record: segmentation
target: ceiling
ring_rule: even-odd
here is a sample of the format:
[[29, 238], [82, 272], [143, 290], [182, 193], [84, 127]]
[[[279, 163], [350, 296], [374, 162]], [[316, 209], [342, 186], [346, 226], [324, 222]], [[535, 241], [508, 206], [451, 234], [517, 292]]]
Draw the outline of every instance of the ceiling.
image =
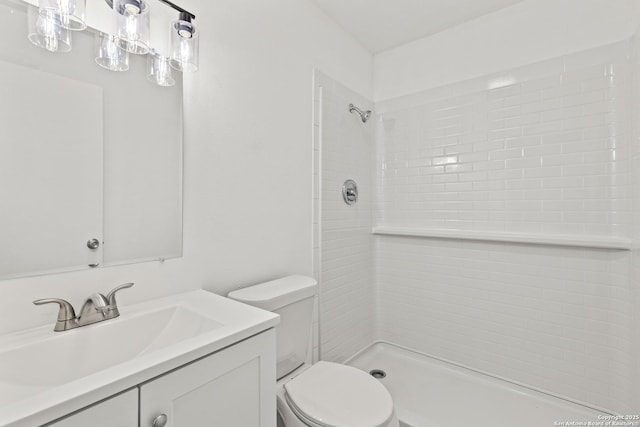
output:
[[523, 1], [524, 0], [313, 0], [322, 10], [356, 38], [369, 50], [374, 54], [433, 34], [481, 16]]

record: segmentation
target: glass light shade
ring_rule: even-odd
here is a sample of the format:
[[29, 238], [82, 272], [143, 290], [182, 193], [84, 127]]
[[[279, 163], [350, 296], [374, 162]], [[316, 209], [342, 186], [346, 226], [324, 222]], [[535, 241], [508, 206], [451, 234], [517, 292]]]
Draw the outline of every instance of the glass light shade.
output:
[[171, 50], [170, 65], [175, 69], [179, 71], [194, 72], [198, 70], [199, 60], [199, 32], [196, 28], [190, 21], [180, 19], [171, 23]]
[[171, 86], [175, 85], [175, 81], [172, 75], [172, 70], [169, 62], [169, 58], [156, 53], [152, 50], [147, 57], [147, 65], [148, 69], [147, 78], [150, 82], [154, 83], [160, 86]]
[[129, 68], [129, 52], [122, 49], [116, 44], [116, 40], [114, 36], [104, 33], [97, 33], [95, 37], [96, 45], [96, 55], [95, 59], [96, 63], [102, 67], [111, 71], [127, 71]]
[[150, 49], [150, 18], [149, 7], [145, 1], [141, 0], [114, 0], [113, 5], [113, 9], [116, 21], [116, 42], [119, 47], [131, 53], [138, 54], [147, 54]]
[[47, 13], [49, 12], [58, 13], [60, 16], [61, 25], [66, 29], [77, 31], [85, 30], [87, 26], [85, 21], [86, 5], [86, 0], [39, 0], [39, 5], [41, 13]]
[[56, 52], [65, 53], [71, 51], [72, 45], [72, 41], [71, 32], [62, 26], [61, 17], [58, 13], [50, 10], [45, 10], [29, 7], [28, 10], [28, 38], [30, 42], [37, 46], [52, 52]]

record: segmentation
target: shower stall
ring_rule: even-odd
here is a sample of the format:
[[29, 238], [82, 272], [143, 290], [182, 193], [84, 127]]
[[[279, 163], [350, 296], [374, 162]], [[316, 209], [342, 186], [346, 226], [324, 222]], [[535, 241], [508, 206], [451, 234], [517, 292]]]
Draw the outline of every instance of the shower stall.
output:
[[[514, 425], [537, 427], [560, 422], [605, 422], [621, 414], [630, 425], [640, 426], [640, 338], [640, 262], [636, 250], [640, 229], [639, 46], [635, 35], [614, 40], [590, 40], [560, 49], [553, 45], [528, 47], [523, 41], [520, 56], [477, 66], [473, 78], [445, 63], [427, 64], [420, 55], [440, 47], [460, 48], [462, 39], [503, 19], [512, 22], [515, 42], [537, 24], [531, 13], [532, 2], [525, 2], [448, 34], [385, 53], [375, 59], [377, 102], [369, 101], [317, 70], [314, 79], [314, 266], [320, 285], [315, 353], [318, 358], [388, 371], [383, 381], [392, 391], [401, 421], [407, 426], [446, 425]], [[340, 189], [347, 178], [358, 183], [358, 203], [345, 204]], [[474, 408], [471, 415], [455, 408]]]

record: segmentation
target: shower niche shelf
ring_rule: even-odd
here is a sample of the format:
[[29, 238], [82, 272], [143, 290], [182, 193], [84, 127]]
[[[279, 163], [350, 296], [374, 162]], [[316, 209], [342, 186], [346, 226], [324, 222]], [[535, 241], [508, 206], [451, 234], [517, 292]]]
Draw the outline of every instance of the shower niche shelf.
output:
[[415, 227], [401, 227], [380, 226], [372, 228], [372, 235], [382, 235], [461, 240], [515, 243], [535, 245], [542, 245], [619, 250], [632, 250], [632, 240], [627, 238], [603, 236], [555, 235], [557, 234], [499, 232], [445, 229], [434, 229]]

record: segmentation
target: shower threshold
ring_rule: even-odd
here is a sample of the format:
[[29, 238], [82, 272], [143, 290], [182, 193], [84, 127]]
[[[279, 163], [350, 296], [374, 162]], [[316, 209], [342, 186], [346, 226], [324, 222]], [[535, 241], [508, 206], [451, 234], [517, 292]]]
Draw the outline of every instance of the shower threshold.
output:
[[543, 393], [404, 349], [388, 343], [378, 342], [369, 347], [346, 363], [367, 372], [382, 370], [387, 375], [379, 378], [392, 395], [401, 427], [456, 427], [463, 426], [486, 427], [545, 427], [579, 425], [598, 425], [608, 414]]

